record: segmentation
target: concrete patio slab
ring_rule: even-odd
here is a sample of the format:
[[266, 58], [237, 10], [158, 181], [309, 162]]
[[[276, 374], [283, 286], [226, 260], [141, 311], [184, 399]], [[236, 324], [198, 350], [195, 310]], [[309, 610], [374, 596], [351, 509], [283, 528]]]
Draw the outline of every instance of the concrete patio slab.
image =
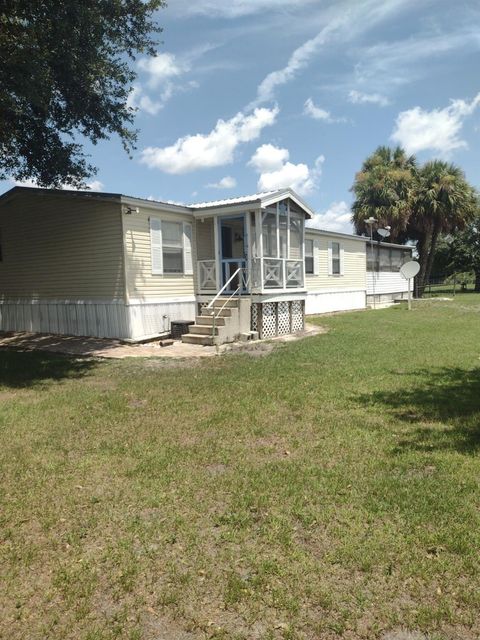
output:
[[71, 336], [64, 336], [48, 334], [39, 334], [23, 332], [0, 333], [0, 348], [13, 348], [24, 351], [44, 351], [82, 357], [123, 358], [134, 357], [191, 358], [210, 357], [216, 355], [215, 347], [186, 344], [179, 341], [174, 341], [173, 345], [166, 347], [160, 347], [158, 341], [140, 344], [126, 344], [118, 340]]
[[264, 354], [271, 351], [277, 342], [290, 342], [325, 333], [325, 328], [318, 325], [306, 324], [304, 331], [293, 334], [275, 337], [267, 341], [241, 342], [221, 345], [218, 350], [215, 346], [204, 346], [174, 341], [171, 346], [161, 347], [158, 340], [147, 343], [128, 344], [119, 340], [22, 332], [0, 332], [0, 349], [9, 348], [24, 351], [43, 351], [81, 357], [116, 358], [120, 359], [129, 357], [186, 359], [208, 357], [231, 352], [235, 353], [244, 352], [255, 355], [261, 352]]

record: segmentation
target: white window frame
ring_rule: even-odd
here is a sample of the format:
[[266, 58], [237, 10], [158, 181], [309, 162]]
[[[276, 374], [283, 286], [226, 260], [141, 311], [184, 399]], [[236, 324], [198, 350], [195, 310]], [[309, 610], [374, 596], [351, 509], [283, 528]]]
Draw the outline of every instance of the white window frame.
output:
[[[340, 277], [344, 275], [344, 250], [343, 245], [339, 240], [329, 241], [328, 250], [328, 264], [329, 276], [336, 277]], [[337, 259], [339, 260], [339, 273], [333, 273], [333, 259], [334, 261], [333, 252], [333, 245], [336, 244], [339, 246], [339, 255]]]
[[[313, 238], [305, 238], [305, 273], [307, 276], [310, 275], [314, 275], [315, 273], [315, 242]], [[306, 266], [306, 260], [307, 258], [311, 258], [312, 264], [312, 269], [311, 271], [307, 271]], [[307, 251], [307, 243], [311, 243], [311, 256]]]
[[[192, 246], [192, 239], [193, 229], [191, 223], [178, 220], [165, 219], [154, 217], [150, 217], [149, 221], [150, 235], [151, 261], [151, 271], [152, 275], [163, 275], [175, 277], [187, 275], [193, 275]], [[164, 273], [163, 260], [163, 253], [164, 247], [174, 246], [163, 243], [162, 225], [165, 223], [171, 223], [180, 225], [182, 241], [182, 271]], [[176, 244], [174, 248], [179, 248]]]

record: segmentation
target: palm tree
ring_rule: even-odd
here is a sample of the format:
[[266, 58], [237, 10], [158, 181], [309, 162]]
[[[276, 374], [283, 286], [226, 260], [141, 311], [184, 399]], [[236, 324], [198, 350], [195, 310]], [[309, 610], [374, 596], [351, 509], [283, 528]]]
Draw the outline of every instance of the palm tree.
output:
[[391, 241], [403, 239], [405, 234], [412, 209], [412, 205], [417, 179], [417, 170], [415, 158], [407, 155], [401, 147], [391, 148], [384, 146], [379, 146], [375, 152], [364, 161], [361, 171], [356, 174], [354, 183], [351, 189], [356, 197], [352, 207], [353, 214], [351, 219], [358, 234], [364, 232], [366, 227], [365, 220], [372, 217], [377, 219], [379, 226], [391, 226]]
[[442, 234], [452, 234], [466, 226], [475, 216], [478, 211], [478, 197], [472, 186], [468, 183], [462, 170], [456, 165], [438, 160], [433, 160], [422, 166], [418, 172], [418, 181], [414, 197], [413, 211], [408, 223], [408, 236], [417, 240], [417, 250], [419, 255], [420, 271], [416, 279], [417, 295], [422, 296], [425, 285], [429, 280], [438, 238]]

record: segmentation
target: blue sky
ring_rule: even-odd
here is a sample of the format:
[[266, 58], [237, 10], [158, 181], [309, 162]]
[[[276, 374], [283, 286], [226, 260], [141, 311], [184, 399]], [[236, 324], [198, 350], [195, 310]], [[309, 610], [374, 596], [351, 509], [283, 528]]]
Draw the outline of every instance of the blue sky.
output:
[[[137, 60], [138, 77], [130, 102], [137, 110], [136, 125], [140, 130], [137, 150], [129, 160], [117, 139], [86, 147], [99, 170], [91, 186], [106, 191], [185, 203], [227, 198], [292, 185], [318, 213], [315, 226], [350, 232], [350, 185], [364, 158], [380, 144], [401, 144], [421, 161], [436, 157], [447, 158], [461, 165], [472, 183], [480, 188], [480, 83], [478, 79], [480, 43], [480, 4], [476, 1], [402, 0], [171, 0], [168, 8], [158, 12], [164, 30], [157, 58]], [[12, 184], [2, 183], [1, 191]]]

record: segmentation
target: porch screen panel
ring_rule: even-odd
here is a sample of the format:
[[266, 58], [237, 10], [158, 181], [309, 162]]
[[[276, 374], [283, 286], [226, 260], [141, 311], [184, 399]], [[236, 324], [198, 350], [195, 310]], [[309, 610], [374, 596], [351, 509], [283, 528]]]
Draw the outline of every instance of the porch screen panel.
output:
[[279, 215], [279, 240], [280, 248], [279, 257], [284, 258], [288, 258], [288, 205], [286, 200], [279, 203], [278, 207]]
[[277, 217], [276, 213], [266, 211], [263, 216], [262, 227], [262, 231], [263, 253], [264, 257], [277, 257]]
[[291, 216], [290, 221], [290, 259], [302, 259], [302, 221], [298, 218]]

